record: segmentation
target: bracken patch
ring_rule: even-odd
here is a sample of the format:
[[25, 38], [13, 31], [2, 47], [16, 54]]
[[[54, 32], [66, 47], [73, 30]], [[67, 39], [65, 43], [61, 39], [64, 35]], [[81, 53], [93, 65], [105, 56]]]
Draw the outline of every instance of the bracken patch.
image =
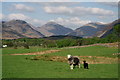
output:
[[[118, 58], [114, 58], [104, 57], [97, 56], [99, 57], [95, 56], [79, 56], [80, 60], [81, 60], [81, 64], [82, 64], [84, 63], [82, 61], [86, 60], [89, 64], [109, 64], [118, 63]], [[67, 57], [63, 56], [54, 56], [40, 55], [42, 56], [38, 56], [29, 58], [31, 60], [39, 60], [52, 61], [62, 62], [66, 62], [67, 64]]]

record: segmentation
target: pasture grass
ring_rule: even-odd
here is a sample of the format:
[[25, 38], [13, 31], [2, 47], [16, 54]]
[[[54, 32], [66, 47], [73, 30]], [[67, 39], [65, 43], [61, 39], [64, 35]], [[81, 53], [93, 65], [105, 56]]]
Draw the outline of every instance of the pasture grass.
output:
[[36, 46], [32, 47], [29, 48], [31, 49], [26, 49], [23, 47], [18, 47], [18, 49], [15, 49], [11, 47], [5, 48], [2, 49], [2, 54], [10, 54], [23, 53], [29, 53], [43, 51], [51, 49], [49, 48], [43, 48]]
[[78, 68], [73, 69], [75, 70], [71, 70], [70, 71], [69, 66], [67, 63], [61, 62], [46, 61], [40, 60], [28, 60], [24, 59], [28, 56], [15, 56], [5, 55], [3, 58], [3, 78], [117, 78], [118, 76], [118, 65], [116, 64], [91, 64], [90, 63], [89, 68], [90, 69], [86, 70], [82, 68], [78, 69]]
[[79, 56], [99, 56], [112, 57], [117, 57], [117, 55], [113, 55], [113, 53], [118, 53], [118, 49], [113, 47], [109, 47], [99, 46], [92, 46], [88, 47], [76, 48], [63, 48], [63, 50], [59, 52], [57, 52], [50, 54], [46, 54], [44, 55], [49, 55], [62, 56], [67, 56], [69, 54], [73, 55], [76, 56], [74, 55]]
[[[78, 68], [73, 69], [75, 70], [70, 70], [69, 67], [69, 65], [65, 62], [50, 61], [40, 60], [34, 60], [26, 59], [26, 57], [29, 58], [34, 57], [36, 56], [28, 55], [3, 55], [2, 58], [2, 77], [5, 78], [118, 78], [118, 64], [89, 64], [89, 68], [91, 69], [86, 70], [82, 68], [78, 69]], [[44, 54], [45, 57], [45, 55], [52, 56], [62, 56], [66, 57], [66, 55], [71, 54], [71, 55], [84, 56], [96, 56], [113, 57], [118, 57], [111, 54], [116, 53], [118, 53], [117, 48], [111, 48], [100, 46], [90, 46], [92, 47], [74, 48], [76, 49], [68, 48], [64, 48], [59, 52], [57, 52], [49, 54]], [[33, 47], [29, 48], [31, 49], [26, 49], [20, 48], [16, 49], [10, 48], [4, 48], [2, 54], [7, 54], [22, 53], [35, 52], [47, 50], [51, 49], [49, 48], [45, 48]], [[53, 49], [55, 49], [54, 47]]]

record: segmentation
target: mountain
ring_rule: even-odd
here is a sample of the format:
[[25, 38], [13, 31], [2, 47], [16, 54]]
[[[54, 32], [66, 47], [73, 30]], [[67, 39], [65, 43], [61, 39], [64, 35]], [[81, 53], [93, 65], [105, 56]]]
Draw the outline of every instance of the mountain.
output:
[[120, 19], [116, 20], [112, 22], [109, 24], [108, 25], [108, 26], [105, 30], [103, 35], [99, 36], [102, 38], [106, 37], [107, 36], [112, 33], [114, 29], [113, 29], [115, 25], [120, 24]]
[[49, 22], [44, 25], [40, 27], [35, 27], [22, 20], [13, 20], [9, 21], [5, 22], [7, 21], [2, 21], [0, 24], [0, 28], [2, 28], [2, 30], [0, 30], [0, 32], [2, 35], [2, 39], [9, 39], [26, 38], [37, 38], [46, 37], [53, 36], [48, 39], [57, 39], [62, 37], [63, 38], [71, 38], [71, 36], [83, 37], [84, 38], [98, 37], [103, 38], [112, 33], [113, 31], [114, 26], [118, 24], [120, 24], [120, 19], [117, 20], [116, 20], [108, 24], [104, 24], [97, 22], [95, 22], [89, 23], [80, 27], [73, 31], [74, 30], [65, 27], [55, 22]]
[[55, 22], [49, 22], [44, 25], [40, 27], [36, 27], [38, 28], [36, 30], [40, 32], [44, 35], [47, 36], [60, 35], [65, 35], [70, 32], [74, 31], [73, 30], [65, 27]]
[[89, 23], [80, 27], [81, 28], [78, 28], [72, 32], [67, 35], [71, 35], [76, 36], [87, 38], [94, 37], [98, 36], [95, 34], [98, 34], [98, 32], [102, 32], [104, 29], [108, 27], [108, 25], [97, 22], [92, 22], [94, 23]]
[[2, 39], [10, 39], [25, 38], [37, 38], [44, 37], [44, 35], [37, 31], [32, 28], [31, 25], [26, 22], [22, 20], [12, 20], [7, 22], [3, 21], [2, 24]]

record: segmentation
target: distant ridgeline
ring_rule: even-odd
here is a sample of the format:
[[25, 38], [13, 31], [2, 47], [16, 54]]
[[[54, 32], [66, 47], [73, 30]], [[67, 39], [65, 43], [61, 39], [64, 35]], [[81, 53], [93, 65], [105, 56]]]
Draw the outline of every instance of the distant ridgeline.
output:
[[14, 47], [14, 48], [27, 45], [28, 46], [38, 46], [47, 48], [58, 47], [58, 48], [70, 46], [79, 46], [92, 44], [101, 43], [109, 43], [118, 42], [119, 39], [120, 41], [120, 32], [119, 34], [120, 28], [120, 24], [119, 24], [115, 26], [112, 30], [111, 34], [110, 34], [103, 38], [96, 37], [92, 38], [84, 38], [73, 36], [54, 36], [39, 38], [28, 38], [12, 39], [3, 39], [2, 42], [3, 45], [7, 45], [9, 47]]
[[[74, 30], [73, 30], [55, 22], [49, 22], [45, 24], [42, 26], [38, 27], [34, 27], [34, 26], [30, 24], [25, 21], [21, 20], [13, 20], [9, 21], [5, 22], [7, 21], [2, 21], [0, 24], [1, 28], [2, 26], [2, 31], [0, 31], [1, 34], [2, 32], [2, 39], [11, 39], [28, 38], [44, 38], [48, 37], [48, 38], [58, 39], [66, 37], [66, 38], [70, 37], [73, 38], [81, 37], [86, 38], [90, 38], [97, 37], [104, 38], [113, 32], [113, 28], [118, 24], [120, 24], [120, 19], [116, 20], [108, 24], [98, 23], [100, 22], [94, 22], [86, 24]], [[49, 36], [53, 36], [51, 37]], [[54, 38], [53, 37], [54, 36]]]

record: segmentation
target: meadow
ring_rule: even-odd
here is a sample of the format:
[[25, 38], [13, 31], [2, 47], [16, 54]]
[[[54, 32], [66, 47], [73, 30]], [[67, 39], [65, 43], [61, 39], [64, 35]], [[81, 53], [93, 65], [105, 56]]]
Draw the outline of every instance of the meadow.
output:
[[[118, 70], [117, 55], [113, 55], [113, 53], [117, 53], [118, 51], [118, 49], [114, 47], [95, 46], [89, 46], [91, 47], [73, 48], [46, 48], [34, 47], [30, 47], [30, 49], [26, 49], [20, 48], [16, 49], [10, 48], [4, 48], [2, 54], [3, 61], [2, 62], [2, 77], [5, 78], [118, 78]], [[83, 67], [79, 69], [80, 68], [75, 68], [74, 70], [70, 70], [68, 63], [66, 61], [66, 56], [69, 54], [81, 57], [81, 61], [84, 60], [86, 60], [89, 64], [89, 69], [83, 69]], [[28, 53], [39, 52], [49, 50], [51, 50], [52, 49], [54, 50], [59, 49], [60, 51], [48, 54], [38, 55], [9, 55], [11, 54], [15, 54], [22, 53], [20, 54]], [[104, 63], [104, 61], [108, 62], [110, 63]], [[103, 63], [100, 63], [101, 59]], [[37, 59], [37, 60], [35, 59], [36, 57]], [[55, 58], [56, 57], [58, 58]], [[82, 67], [82, 64], [81, 65]]]

